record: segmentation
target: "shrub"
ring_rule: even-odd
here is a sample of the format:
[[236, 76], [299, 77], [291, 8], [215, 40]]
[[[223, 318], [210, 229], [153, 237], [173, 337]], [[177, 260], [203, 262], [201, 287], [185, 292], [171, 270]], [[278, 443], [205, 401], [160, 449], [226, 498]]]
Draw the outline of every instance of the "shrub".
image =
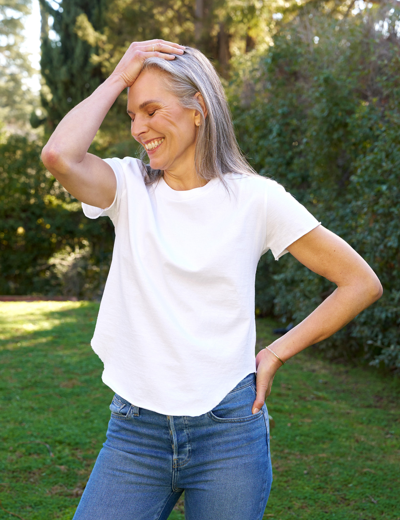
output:
[[69, 195], [50, 173], [46, 171], [40, 159], [41, 143], [19, 135], [13, 135], [0, 145], [0, 181], [2, 188], [0, 195], [0, 220], [2, 224], [0, 232], [0, 293], [6, 295], [18, 295], [31, 294], [75, 296], [79, 298], [98, 298], [101, 294], [110, 261], [114, 235], [112, 223], [106, 218], [89, 222], [82, 212], [80, 202]]
[[[399, 18], [398, 10], [385, 13], [389, 20], [387, 33], [379, 31], [376, 24], [382, 13], [377, 11], [339, 21], [316, 14], [311, 18], [297, 18], [278, 33], [267, 53], [256, 55], [240, 66], [229, 88], [229, 92], [237, 134], [243, 151], [258, 171], [280, 182], [295, 196], [327, 227], [350, 243], [367, 261], [378, 275], [384, 288], [383, 297], [335, 335], [319, 345], [330, 357], [358, 356], [371, 363], [400, 369], [399, 317], [398, 304], [400, 297], [399, 249], [400, 231], [399, 227], [400, 199], [398, 180], [400, 153], [398, 101], [400, 93], [399, 42], [395, 28]], [[334, 285], [311, 272], [288, 255], [277, 264], [270, 258], [263, 258], [258, 268], [256, 304], [261, 314], [272, 310], [284, 321], [293, 320], [298, 323], [334, 290]], [[250, 91], [252, 102], [245, 94]]]

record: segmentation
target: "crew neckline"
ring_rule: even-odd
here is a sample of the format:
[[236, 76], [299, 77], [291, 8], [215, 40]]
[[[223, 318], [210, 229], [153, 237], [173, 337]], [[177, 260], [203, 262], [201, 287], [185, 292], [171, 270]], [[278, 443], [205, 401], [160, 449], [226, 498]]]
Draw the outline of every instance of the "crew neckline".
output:
[[187, 200], [197, 198], [203, 196], [216, 186], [219, 182], [219, 178], [215, 177], [210, 180], [203, 186], [194, 188], [187, 190], [176, 190], [170, 187], [166, 182], [163, 176], [159, 180], [156, 187], [156, 191], [159, 190], [159, 193], [164, 197], [178, 201]]

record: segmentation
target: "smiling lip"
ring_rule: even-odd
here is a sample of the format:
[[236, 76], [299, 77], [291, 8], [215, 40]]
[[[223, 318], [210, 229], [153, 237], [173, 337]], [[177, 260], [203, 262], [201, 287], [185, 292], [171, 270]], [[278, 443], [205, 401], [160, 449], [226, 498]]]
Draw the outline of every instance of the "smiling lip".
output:
[[[148, 155], [156, 151], [161, 145], [165, 139], [166, 138], [157, 138], [159, 139], [154, 139], [147, 141], [143, 142], [143, 144]], [[159, 144], [153, 148], [149, 149], [148, 149], [146, 145], [151, 143], [152, 144], [157, 142], [159, 142]]]

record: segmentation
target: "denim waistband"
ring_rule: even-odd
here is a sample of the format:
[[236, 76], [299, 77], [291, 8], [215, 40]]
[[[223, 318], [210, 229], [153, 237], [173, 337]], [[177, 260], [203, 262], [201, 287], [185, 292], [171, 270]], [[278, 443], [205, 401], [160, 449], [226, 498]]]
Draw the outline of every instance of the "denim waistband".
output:
[[[246, 376], [231, 390], [230, 391], [227, 395], [228, 395], [237, 391], [252, 384], [252, 383], [256, 384], [256, 374], [257, 373], [253, 372]], [[133, 405], [127, 400], [115, 392], [115, 396], [120, 403], [128, 405], [134, 407], [138, 413], [139, 408], [137, 406]]]

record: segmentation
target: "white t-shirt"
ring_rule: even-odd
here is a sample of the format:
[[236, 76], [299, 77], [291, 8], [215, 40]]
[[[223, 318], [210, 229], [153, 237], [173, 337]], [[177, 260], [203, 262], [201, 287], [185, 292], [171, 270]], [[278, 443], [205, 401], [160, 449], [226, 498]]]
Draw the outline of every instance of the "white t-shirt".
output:
[[115, 226], [115, 239], [111, 265], [101, 302], [91, 346], [104, 363], [103, 380], [111, 389], [133, 404], [166, 415], [197, 416], [212, 410], [239, 381], [255, 370], [255, 273], [260, 256], [270, 249], [277, 260], [287, 252], [286, 247], [319, 225], [318, 221], [278, 183], [257, 175], [226, 174], [230, 195], [218, 178], [211, 179], [205, 186], [185, 191], [174, 191], [162, 178], [151, 186], [146, 186], [138, 159], [127, 157], [122, 160], [115, 158], [106, 160], [116, 174], [117, 188], [114, 202], [104, 210], [82, 203], [83, 214], [92, 219], [107, 215]]

